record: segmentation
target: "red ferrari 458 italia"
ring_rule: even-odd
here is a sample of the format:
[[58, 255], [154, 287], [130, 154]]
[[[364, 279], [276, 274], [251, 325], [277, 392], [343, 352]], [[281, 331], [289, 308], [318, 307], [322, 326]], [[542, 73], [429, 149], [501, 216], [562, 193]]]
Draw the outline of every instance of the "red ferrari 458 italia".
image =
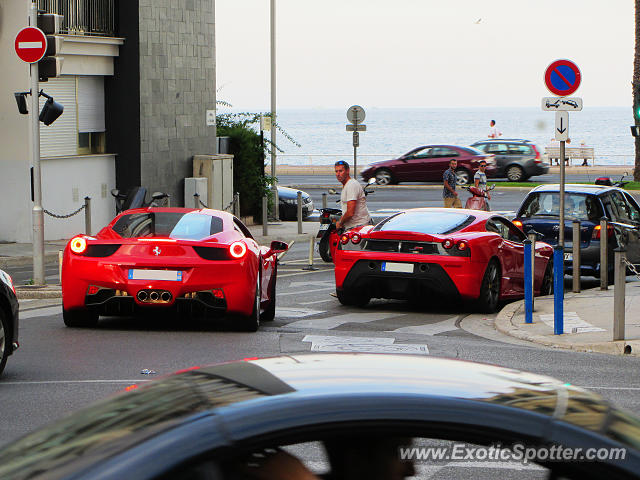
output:
[[[366, 226], [351, 230], [341, 235], [335, 257], [335, 277], [338, 300], [345, 305], [366, 305], [371, 298], [408, 299], [423, 299], [450, 296], [476, 301], [483, 312], [494, 312], [501, 300], [524, 297], [524, 233], [504, 217], [488, 212], [473, 210], [437, 208], [420, 208], [405, 211], [389, 217], [375, 226]], [[549, 295], [552, 290], [552, 247], [545, 243], [536, 242], [535, 265], [535, 294]]]
[[208, 317], [231, 314], [237, 318], [244, 330], [257, 331], [260, 321], [270, 321], [274, 319], [277, 267], [276, 254], [289, 248], [285, 242], [273, 241], [270, 248], [258, 245], [245, 225], [229, 213], [210, 209], [164, 208], [145, 208], [124, 211], [95, 236], [80, 235], [71, 239], [65, 248], [62, 267], [63, 316], [65, 324], [72, 327], [88, 327], [96, 324], [100, 315], [130, 315], [139, 309], [162, 309], [175, 308], [179, 314], [198, 315]]

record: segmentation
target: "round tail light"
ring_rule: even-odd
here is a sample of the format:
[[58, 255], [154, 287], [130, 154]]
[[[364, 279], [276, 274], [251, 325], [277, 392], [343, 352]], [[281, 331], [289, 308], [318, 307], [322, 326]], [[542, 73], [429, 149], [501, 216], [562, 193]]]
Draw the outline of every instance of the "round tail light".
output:
[[459, 251], [463, 251], [467, 249], [468, 247], [468, 243], [464, 240], [457, 243], [457, 248]]
[[346, 233], [341, 235], [340, 240], [343, 245], [346, 245], [348, 242], [350, 238], [348, 234], [347, 235]]
[[454, 244], [453, 240], [449, 239], [445, 239], [442, 243], [442, 244], [445, 249], [451, 249], [454, 245]]
[[514, 220], [512, 223], [519, 228], [522, 229], [522, 225], [523, 227], [522, 221], [518, 220]]
[[356, 233], [354, 233], [351, 237], [351, 242], [354, 244], [359, 244], [362, 238], [360, 234]]
[[231, 244], [229, 250], [232, 257], [237, 258], [242, 258], [246, 253], [247, 249], [246, 245], [242, 242], [238, 241]]
[[72, 239], [70, 243], [70, 247], [71, 251], [77, 254], [81, 254], [85, 252], [87, 247], [86, 241], [85, 238], [81, 237], [76, 237]]

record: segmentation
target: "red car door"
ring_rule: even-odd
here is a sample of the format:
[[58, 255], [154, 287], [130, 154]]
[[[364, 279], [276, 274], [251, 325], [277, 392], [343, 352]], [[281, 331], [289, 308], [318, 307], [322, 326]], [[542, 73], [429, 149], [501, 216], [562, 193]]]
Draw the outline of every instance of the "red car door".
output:
[[422, 174], [423, 164], [430, 156], [431, 147], [422, 147], [407, 154], [396, 162], [398, 163], [394, 167], [394, 174], [397, 181], [424, 181], [424, 175]]
[[500, 262], [502, 279], [501, 284], [501, 295], [506, 296], [512, 296], [523, 293], [524, 244], [519, 248], [518, 242], [509, 241], [509, 229], [506, 223], [499, 218], [493, 217], [487, 221], [486, 226], [487, 231], [498, 233], [503, 238], [498, 248], [498, 258]]
[[430, 158], [425, 163], [423, 169], [423, 178], [420, 180], [427, 181], [442, 181], [444, 172], [448, 169], [450, 160], [459, 156], [457, 151], [445, 146], [432, 147]]

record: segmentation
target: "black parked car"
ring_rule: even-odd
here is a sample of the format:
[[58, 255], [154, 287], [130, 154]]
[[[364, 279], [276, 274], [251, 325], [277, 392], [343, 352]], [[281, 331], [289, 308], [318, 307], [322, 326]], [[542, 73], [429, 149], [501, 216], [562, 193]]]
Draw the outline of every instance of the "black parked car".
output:
[[11, 277], [4, 271], [0, 269], [0, 374], [2, 373], [6, 364], [8, 356], [12, 354], [18, 347], [18, 328], [19, 308], [14, 286]]
[[[286, 187], [278, 186], [279, 208], [279, 218], [282, 220], [297, 220], [297, 192], [300, 190]], [[303, 219], [309, 216], [313, 212], [314, 208], [313, 202], [311, 196], [307, 193], [303, 191], [302, 194], [302, 213]]]
[[[606, 216], [609, 220], [640, 227], [640, 208], [634, 198], [627, 192], [620, 188], [596, 185], [566, 184], [565, 189], [565, 250], [564, 257], [565, 272], [572, 273], [573, 219], [580, 220], [580, 274], [600, 277], [600, 239], [603, 234], [600, 230], [600, 218]], [[521, 227], [526, 232], [534, 230], [544, 235], [543, 241], [552, 245], [557, 245], [559, 229], [559, 184], [537, 186], [528, 193], [518, 210], [513, 223]], [[627, 259], [634, 264], [640, 263], [640, 244], [639, 229], [627, 230]], [[608, 258], [613, 259], [613, 250], [623, 241], [621, 229], [612, 227], [608, 229]], [[614, 261], [608, 261], [609, 279], [613, 280]]]
[[[454, 455], [483, 450], [470, 460], [486, 460], [488, 466], [476, 465], [470, 478], [494, 478], [497, 467], [503, 478], [637, 478], [640, 467], [640, 419], [616, 408], [596, 394], [552, 378], [491, 365], [426, 356], [340, 353], [336, 354], [301, 354], [243, 361], [189, 369], [144, 385], [127, 387], [127, 391], [8, 444], [0, 452], [0, 477], [4, 480], [114, 479], [159, 480], [193, 480], [313, 478], [312, 474], [337, 480], [427, 478], [440, 468], [448, 467], [443, 478], [469, 476], [468, 471], [450, 471], [464, 465], [447, 465]], [[449, 457], [423, 457], [424, 452], [436, 449]]]
[[506, 178], [514, 182], [524, 181], [532, 176], [546, 174], [549, 170], [549, 164], [543, 162], [541, 158], [541, 154], [536, 145], [529, 140], [519, 139], [489, 139], [474, 143], [472, 147], [476, 148], [486, 153], [495, 155], [496, 165], [496, 170], [495, 177], [500, 178]]

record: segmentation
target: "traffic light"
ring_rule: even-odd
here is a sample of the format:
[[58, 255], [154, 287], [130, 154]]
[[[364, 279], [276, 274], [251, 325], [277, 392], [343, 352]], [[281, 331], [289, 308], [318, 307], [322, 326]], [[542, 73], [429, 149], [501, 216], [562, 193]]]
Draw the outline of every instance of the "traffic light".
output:
[[38, 62], [39, 72], [39, 80], [45, 82], [50, 78], [58, 77], [61, 73], [63, 58], [58, 56], [60, 52], [62, 44], [62, 37], [58, 35], [62, 26], [63, 15], [44, 13], [38, 13], [38, 26], [45, 34], [47, 38], [47, 49], [43, 58]]

